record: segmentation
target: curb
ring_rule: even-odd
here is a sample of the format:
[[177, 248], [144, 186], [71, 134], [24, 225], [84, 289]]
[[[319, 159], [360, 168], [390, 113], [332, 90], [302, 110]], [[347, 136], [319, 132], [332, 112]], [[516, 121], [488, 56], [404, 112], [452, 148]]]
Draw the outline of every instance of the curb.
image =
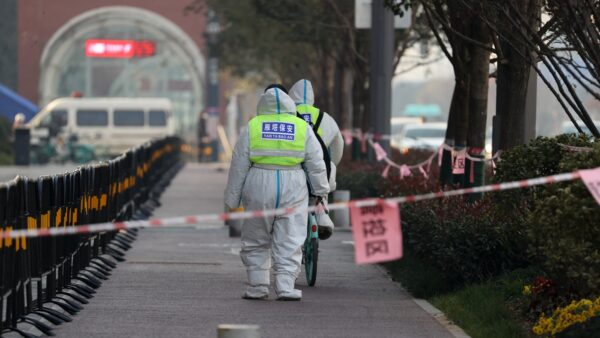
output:
[[450, 333], [453, 337], [458, 338], [471, 338], [465, 331], [453, 322], [447, 318], [445, 314], [440, 310], [427, 301], [423, 299], [419, 299], [415, 298], [398, 282], [393, 280], [387, 270], [380, 265], [374, 265], [380, 272], [390, 279], [390, 280], [396, 287], [405, 292], [410, 296], [411, 300], [432, 317]]

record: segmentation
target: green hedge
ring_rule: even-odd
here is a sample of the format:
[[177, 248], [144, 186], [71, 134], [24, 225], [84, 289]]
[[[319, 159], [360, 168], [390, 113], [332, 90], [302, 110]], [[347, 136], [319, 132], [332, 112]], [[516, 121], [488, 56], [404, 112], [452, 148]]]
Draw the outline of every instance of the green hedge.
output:
[[[561, 172], [560, 164], [563, 159], [571, 153], [560, 145], [567, 145], [581, 147], [588, 147], [592, 145], [592, 141], [584, 134], [580, 135], [570, 134], [564, 134], [553, 138], [539, 137], [532, 141], [528, 144], [515, 147], [508, 151], [502, 153], [501, 160], [497, 164], [497, 170], [491, 181], [498, 183], [532, 178], [557, 174]], [[541, 186], [504, 192], [495, 195], [495, 200], [498, 206], [525, 215], [530, 212], [537, 193], [546, 189], [546, 186]]]
[[[530, 226], [527, 232], [530, 242], [530, 252], [542, 266], [551, 278], [555, 280], [564, 293], [582, 296], [596, 295], [600, 294], [600, 208], [583, 183], [579, 182], [552, 185], [548, 187], [537, 197], [534, 208], [530, 215]], [[580, 169], [600, 166], [600, 144], [594, 144], [593, 151], [565, 154], [559, 165], [560, 171], [568, 172]]]
[[476, 203], [468, 203], [462, 198], [451, 198], [406, 205], [402, 207], [403, 230], [406, 247], [433, 266], [442, 271], [450, 287], [457, 287], [467, 283], [478, 282], [514, 269], [526, 266], [530, 263], [524, 253], [526, 249], [525, 235], [519, 218], [499, 214], [494, 209], [488, 198]]
[[[582, 183], [574, 182], [489, 194], [482, 200], [474, 204], [461, 197], [421, 202], [402, 206], [403, 232], [407, 251], [443, 273], [445, 279], [450, 286], [457, 287], [467, 283], [481, 281], [505, 272], [532, 264], [539, 265], [547, 276], [555, 281], [561, 294], [567, 297], [600, 294], [600, 209]], [[516, 147], [503, 153], [493, 181], [504, 182], [549, 175], [585, 168], [600, 166], [600, 144], [596, 144], [585, 135], [577, 136], [570, 134], [550, 138], [540, 137], [525, 145]], [[357, 171], [342, 167], [338, 179], [338, 188], [352, 190], [352, 198], [397, 196], [436, 190], [437, 182], [425, 179], [417, 173], [408, 178], [400, 179], [392, 173], [390, 179], [384, 179], [379, 175], [384, 166], [376, 165], [367, 168], [363, 163]], [[592, 152], [572, 152], [562, 145], [594, 148]]]
[[338, 190], [350, 190], [352, 199], [357, 199], [373, 197], [380, 197], [382, 192], [383, 178], [379, 173], [372, 171], [361, 171], [357, 172], [353, 171], [346, 171], [342, 172], [338, 171], [336, 178]]

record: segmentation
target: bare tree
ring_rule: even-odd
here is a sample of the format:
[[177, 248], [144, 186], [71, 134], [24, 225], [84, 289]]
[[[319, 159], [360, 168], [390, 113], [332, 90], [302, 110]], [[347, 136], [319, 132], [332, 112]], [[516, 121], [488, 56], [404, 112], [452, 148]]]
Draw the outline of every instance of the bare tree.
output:
[[[425, 17], [434, 36], [444, 53], [453, 66], [455, 78], [455, 86], [450, 107], [445, 142], [459, 151], [469, 151], [472, 156], [481, 156], [485, 143], [485, 126], [487, 113], [488, 71], [492, 46], [492, 38], [487, 27], [480, 17], [484, 2], [476, 1], [423, 0], [396, 2], [390, 5], [396, 13], [400, 13], [408, 6], [422, 6]], [[482, 164], [478, 161], [476, 171], [479, 175], [472, 182], [466, 179], [475, 175], [457, 175], [453, 177], [452, 172], [452, 152], [446, 149], [443, 153], [440, 179], [442, 186], [453, 182], [465, 185], [480, 185], [483, 180], [483, 172], [480, 168]], [[468, 174], [471, 166], [467, 165]]]

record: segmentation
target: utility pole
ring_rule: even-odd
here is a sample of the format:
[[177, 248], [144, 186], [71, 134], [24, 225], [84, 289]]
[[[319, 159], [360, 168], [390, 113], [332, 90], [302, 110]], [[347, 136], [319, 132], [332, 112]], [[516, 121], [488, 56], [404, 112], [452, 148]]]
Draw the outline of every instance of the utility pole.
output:
[[[376, 135], [390, 135], [391, 105], [391, 84], [393, 73], [394, 39], [394, 17], [393, 13], [385, 8], [384, 4], [384, 0], [372, 0], [371, 18], [371, 42], [370, 65], [370, 80], [371, 108], [370, 116], [372, 132]], [[379, 141], [383, 148], [389, 151], [389, 139]]]
[[211, 149], [211, 153], [205, 153], [205, 157], [214, 162], [218, 161], [219, 146], [217, 132], [217, 128], [219, 124], [220, 110], [219, 80], [218, 51], [218, 36], [220, 32], [220, 26], [219, 19], [214, 10], [210, 9], [207, 12], [206, 34], [208, 53], [206, 89], [207, 96], [207, 109], [206, 107], [207, 118], [203, 119], [205, 136], [208, 140], [208, 145]]

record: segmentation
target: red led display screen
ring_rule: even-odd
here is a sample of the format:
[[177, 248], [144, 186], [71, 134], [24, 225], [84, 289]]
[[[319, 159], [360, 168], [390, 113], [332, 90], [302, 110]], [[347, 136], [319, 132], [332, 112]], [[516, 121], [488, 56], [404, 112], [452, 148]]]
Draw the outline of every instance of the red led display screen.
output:
[[113, 40], [91, 39], [86, 41], [86, 45], [85, 52], [87, 57], [98, 58], [128, 58], [147, 57], [155, 55], [156, 49], [155, 43], [152, 41], [124, 40]]

